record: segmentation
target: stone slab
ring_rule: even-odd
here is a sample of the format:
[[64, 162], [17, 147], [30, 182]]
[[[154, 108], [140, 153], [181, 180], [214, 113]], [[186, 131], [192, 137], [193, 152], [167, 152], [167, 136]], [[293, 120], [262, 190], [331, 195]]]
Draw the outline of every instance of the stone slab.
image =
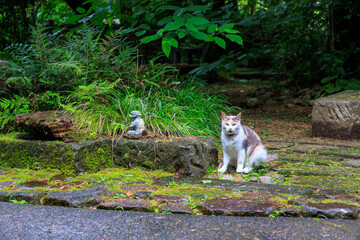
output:
[[345, 91], [315, 100], [312, 112], [312, 132], [314, 136], [323, 137], [329, 137], [343, 139], [349, 138], [358, 139], [360, 135], [360, 90], [354, 90], [352, 91]]
[[219, 215], [238, 216], [268, 216], [274, 211], [277, 206], [274, 202], [266, 200], [261, 199], [255, 199], [244, 197], [218, 197], [210, 200], [207, 200], [200, 205], [201, 210], [206, 214], [210, 215], [211, 214]]
[[32, 192], [22, 191], [20, 192], [0, 192], [0, 201], [3, 201], [8, 202], [12, 200], [16, 200], [19, 201], [24, 200], [28, 203], [33, 204], [40, 204], [40, 202], [41, 198], [45, 196], [48, 193], [43, 191], [37, 192]]
[[175, 202], [177, 203], [172, 203], [165, 205], [164, 205], [159, 208], [162, 212], [166, 211], [171, 213], [182, 214], [193, 214], [193, 211], [191, 207], [187, 204], [186, 204], [179, 202]]
[[116, 199], [106, 202], [102, 203], [97, 206], [97, 209], [115, 210], [132, 211], [136, 211], [145, 212], [149, 211], [151, 204], [147, 201], [143, 199]]
[[151, 195], [150, 198], [151, 200], [155, 200], [161, 203], [170, 203], [185, 202], [189, 202], [189, 199], [185, 197], [177, 196], [160, 195]]
[[162, 178], [154, 179], [155, 182], [159, 182], [166, 185], [170, 182], [174, 182], [178, 184], [182, 184], [185, 183], [195, 185], [199, 185], [205, 187], [213, 187], [217, 188], [233, 190], [238, 191], [255, 191], [273, 193], [277, 193], [295, 195], [302, 195], [313, 192], [313, 190], [307, 187], [301, 187], [287, 186], [275, 184], [266, 184], [254, 182], [239, 182], [217, 179], [206, 178], [184, 177], [175, 178], [173, 177], [166, 177]]
[[44, 197], [43, 202], [44, 205], [64, 206], [71, 207], [80, 207], [89, 206], [101, 203], [103, 197], [112, 193], [102, 186], [96, 186], [91, 188], [72, 191], [54, 192], [50, 193]]
[[306, 217], [322, 217], [329, 218], [352, 219], [358, 219], [359, 211], [360, 213], [360, 208], [354, 205], [350, 205], [341, 203], [334, 202], [330, 203], [325, 203], [299, 202], [301, 203], [297, 203], [302, 207], [302, 215]]

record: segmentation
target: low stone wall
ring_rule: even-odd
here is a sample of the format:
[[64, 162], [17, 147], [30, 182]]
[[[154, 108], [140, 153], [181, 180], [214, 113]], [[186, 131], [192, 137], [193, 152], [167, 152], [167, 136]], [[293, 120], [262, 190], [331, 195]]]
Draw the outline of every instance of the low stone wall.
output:
[[186, 175], [199, 176], [204, 175], [209, 167], [218, 163], [218, 151], [215, 142], [212, 138], [194, 137], [190, 137], [170, 139], [129, 139], [121, 138], [113, 141], [110, 139], [104, 139], [97, 141], [90, 141], [82, 143], [67, 143], [51, 141], [37, 141], [21, 140], [4, 137], [0, 139], [0, 164], [4, 166], [22, 168], [58, 169], [67, 175], [73, 175], [82, 172], [94, 172], [101, 168], [120, 166], [141, 166], [153, 169], [161, 169], [169, 171], [178, 172]]

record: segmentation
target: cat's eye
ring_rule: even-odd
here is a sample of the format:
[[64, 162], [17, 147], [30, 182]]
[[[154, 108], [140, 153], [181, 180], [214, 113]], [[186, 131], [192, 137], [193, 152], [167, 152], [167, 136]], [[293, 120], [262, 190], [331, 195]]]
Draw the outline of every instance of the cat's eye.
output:
[[227, 126], [229, 126], [229, 124], [227, 123], [224, 124]]

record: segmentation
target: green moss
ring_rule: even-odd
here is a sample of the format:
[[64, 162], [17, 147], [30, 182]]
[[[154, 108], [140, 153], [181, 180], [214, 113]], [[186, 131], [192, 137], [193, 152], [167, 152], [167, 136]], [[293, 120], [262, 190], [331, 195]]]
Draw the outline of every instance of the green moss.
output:
[[154, 170], [156, 169], [156, 167], [154, 163], [150, 161], [144, 161], [142, 164], [142, 165], [151, 169]]
[[113, 167], [114, 165], [112, 158], [111, 150], [109, 145], [104, 144], [100, 146], [95, 146], [90, 148], [86, 148], [80, 153], [79, 154], [79, 159], [81, 160], [82, 170], [84, 172], [94, 172], [100, 169], [100, 168], [104, 168]]

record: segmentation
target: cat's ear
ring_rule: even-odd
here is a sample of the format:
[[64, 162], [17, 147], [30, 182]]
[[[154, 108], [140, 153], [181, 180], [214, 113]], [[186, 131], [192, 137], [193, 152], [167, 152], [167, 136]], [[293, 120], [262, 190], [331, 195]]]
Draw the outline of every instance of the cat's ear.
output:
[[241, 120], [241, 112], [237, 115], [236, 115], [235, 119], [239, 121]]
[[227, 116], [226, 115], [223, 111], [221, 114], [222, 121], [223, 120], [225, 120]]

